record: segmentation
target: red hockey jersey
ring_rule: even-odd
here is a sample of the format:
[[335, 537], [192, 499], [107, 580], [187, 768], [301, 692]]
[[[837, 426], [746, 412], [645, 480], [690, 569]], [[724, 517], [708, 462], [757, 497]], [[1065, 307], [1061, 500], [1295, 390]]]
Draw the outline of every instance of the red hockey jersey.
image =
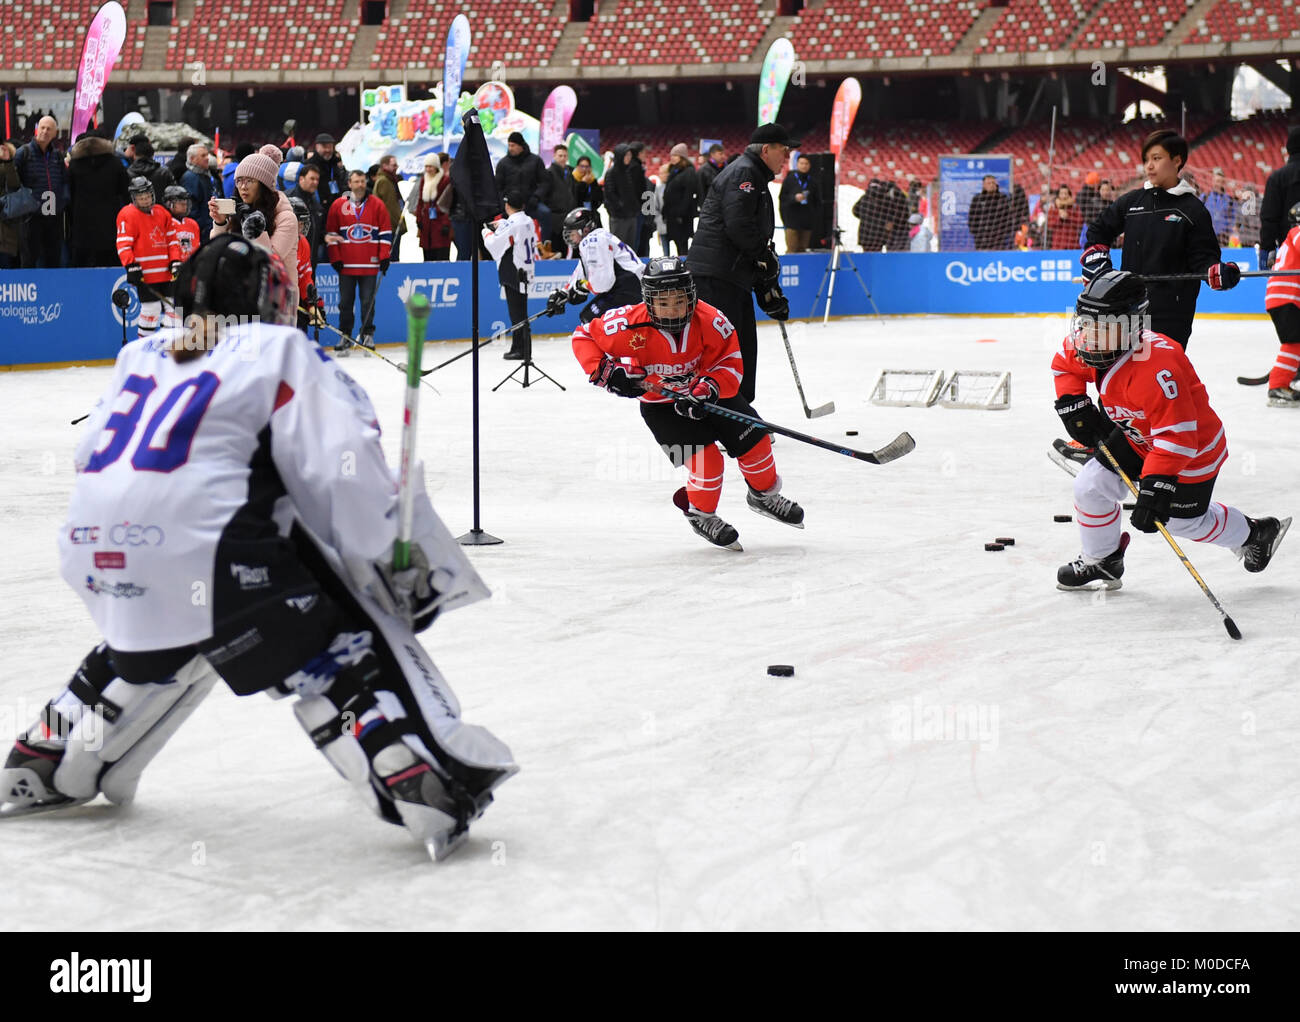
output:
[[151, 284], [169, 282], [171, 278], [169, 262], [183, 260], [175, 230], [175, 219], [162, 205], [156, 205], [148, 213], [133, 204], [122, 207], [117, 216], [117, 252], [124, 267], [136, 262], [142, 267], [144, 281]]
[[379, 271], [379, 262], [390, 258], [392, 235], [390, 219], [382, 201], [372, 195], [367, 196], [358, 206], [350, 194], [337, 198], [328, 210], [325, 233], [342, 235], [342, 243], [328, 243], [327, 250], [330, 263], [343, 263], [343, 272], [352, 275], [376, 275]]
[[174, 226], [178, 244], [180, 248], [182, 261], [187, 261], [200, 244], [200, 230], [196, 221], [192, 218], [184, 218], [182, 219], [174, 219]]
[[[1266, 311], [1289, 304], [1300, 305], [1300, 276], [1282, 276], [1269, 278], [1266, 289], [1265, 302]], [[1273, 266], [1274, 270], [1300, 270], [1300, 225], [1291, 229], [1283, 243], [1279, 246]]]
[[[738, 392], [743, 372], [743, 366], [734, 327], [722, 312], [703, 302], [698, 302], [680, 340], [654, 326], [644, 302], [612, 309], [576, 330], [572, 338], [573, 352], [588, 375], [597, 370], [603, 354], [646, 369], [650, 383], [665, 379], [676, 385], [684, 378], [706, 375], [717, 381], [720, 398], [732, 397]], [[648, 392], [640, 400], [650, 403], [661, 403], [673, 400]]]
[[308, 239], [300, 235], [298, 240], [297, 257], [297, 273], [299, 302], [303, 307], [308, 304], [308, 289], [314, 286], [314, 274], [312, 264], [312, 247]]
[[[1122, 356], [1105, 374], [1099, 388], [1099, 402], [1110, 419], [1123, 428], [1131, 447], [1144, 460], [1143, 475], [1174, 475], [1183, 483], [1205, 482], [1219, 471], [1228, 454], [1224, 426], [1209, 404], [1208, 394], [1180, 345], [1156, 331], [1143, 331], [1139, 345]], [[1052, 361], [1057, 396], [1086, 393], [1088, 383], [1097, 383], [1097, 373], [1079, 359], [1069, 337]]]

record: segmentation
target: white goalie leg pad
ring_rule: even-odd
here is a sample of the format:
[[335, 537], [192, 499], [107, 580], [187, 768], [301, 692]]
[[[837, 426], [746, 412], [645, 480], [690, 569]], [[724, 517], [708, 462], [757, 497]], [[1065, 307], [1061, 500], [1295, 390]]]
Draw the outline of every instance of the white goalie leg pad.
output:
[[116, 678], [104, 689], [103, 699], [117, 708], [116, 719], [111, 722], [67, 691], [55, 700], [55, 707], [74, 723], [62, 761], [54, 774], [54, 785], [61, 792], [74, 798], [93, 797], [97, 789], [115, 804], [128, 804], [133, 798], [143, 770], [210, 691], [218, 676], [203, 657], [197, 656], [186, 663], [168, 683], [133, 684]]

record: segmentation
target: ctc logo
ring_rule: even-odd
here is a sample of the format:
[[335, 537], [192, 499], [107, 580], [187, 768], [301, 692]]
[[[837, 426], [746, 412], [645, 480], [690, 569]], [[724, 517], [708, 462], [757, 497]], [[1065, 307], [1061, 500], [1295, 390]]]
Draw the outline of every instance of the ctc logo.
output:
[[161, 546], [164, 541], [164, 534], [160, 527], [153, 525], [143, 525], [135, 523], [123, 522], [112, 526], [110, 530], [110, 541], [117, 546], [126, 545], [134, 547], [143, 546]]

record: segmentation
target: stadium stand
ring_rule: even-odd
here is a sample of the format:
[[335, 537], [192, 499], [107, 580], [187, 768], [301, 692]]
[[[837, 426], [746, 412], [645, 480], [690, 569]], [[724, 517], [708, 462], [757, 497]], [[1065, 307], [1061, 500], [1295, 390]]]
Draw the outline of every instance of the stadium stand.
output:
[[[566, 23], [565, 17], [552, 17], [553, 2], [541, 0], [476, 0], [473, 10], [472, 43], [467, 65], [478, 68], [489, 68], [497, 61], [529, 66], [548, 66]], [[441, 67], [449, 28], [458, 8], [438, 0], [412, 0], [403, 15], [391, 17], [380, 30], [374, 51], [369, 62], [371, 67], [394, 68], [406, 66]]]
[[703, 63], [761, 61], [763, 54], [754, 54], [766, 30], [767, 12], [761, 11], [759, 0], [724, 0], [707, 6], [670, 0], [619, 0], [612, 4], [603, 4], [591, 20], [573, 58], [574, 65], [595, 66], [641, 64], [654, 62]]
[[344, 19], [345, 0], [318, 0], [310, 5], [295, 5], [283, 0], [247, 0], [237, 8], [222, 0], [195, 0], [193, 18], [172, 22], [166, 64], [167, 70], [181, 70], [198, 62], [213, 70], [245, 70], [316, 69], [346, 66], [359, 23], [358, 19]]
[[1087, 0], [1010, 0], [1002, 16], [987, 33], [975, 49], [975, 53], [1007, 53], [1063, 49], [1093, 5]]
[[971, 0], [916, 2], [909, 0], [878, 0], [870, 4], [834, 0], [816, 9], [805, 8], [792, 23], [789, 35], [797, 54], [806, 59], [861, 59], [882, 57], [946, 55], [952, 52], [990, 0]]
[[[88, 23], [87, 5], [69, 0], [26, 0], [20, 5], [11, 3], [5, 6], [0, 34], [0, 66], [17, 70], [75, 70], [79, 61]], [[117, 66], [125, 70], [136, 70], [140, 68], [145, 41], [146, 25], [128, 25], [121, 55]]]
[[1078, 49], [1093, 49], [1118, 45], [1147, 46], [1159, 44], [1188, 12], [1197, 0], [1160, 0], [1136, 5], [1129, 0], [1106, 0], [1096, 7], [1092, 15], [1075, 37], [1073, 44]]
[[1300, 37], [1300, 11], [1291, 0], [1220, 0], [1198, 23], [1196, 28], [1184, 42], [1191, 44], [1280, 39]]

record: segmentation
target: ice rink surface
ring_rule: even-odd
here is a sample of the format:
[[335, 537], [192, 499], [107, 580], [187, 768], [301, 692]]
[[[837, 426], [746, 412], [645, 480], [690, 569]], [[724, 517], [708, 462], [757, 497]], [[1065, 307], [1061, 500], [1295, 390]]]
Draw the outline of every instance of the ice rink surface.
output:
[[[1062, 333], [1060, 319], [970, 317], [792, 324], [791, 337], [810, 404], [836, 401], [834, 416], [804, 419], [777, 330], [761, 327], [757, 409], [774, 422], [867, 449], [910, 430], [917, 450], [890, 466], [867, 465], [782, 438], [775, 449], [786, 492], [807, 509], [802, 532], [749, 513], [735, 463], [729, 461], [720, 512], [740, 529], [743, 554], [716, 549], [694, 536], [669, 499], [681, 480], [657, 451], [633, 404], [588, 386], [563, 338], [537, 341], [536, 360], [563, 385], [486, 391], [509, 370], [496, 343], [483, 353], [483, 526], [507, 542], [471, 553], [495, 598], [445, 618], [422, 636], [474, 720], [509, 742], [521, 766], [456, 857], [435, 866], [404, 832], [371, 816], [300, 731], [287, 701], [235, 697], [220, 685], [150, 767], [131, 808], [102, 804], [0, 825], [0, 920], [75, 929], [714, 929], [1293, 929], [1300, 925], [1300, 704], [1297, 693], [1300, 538], [1290, 536], [1266, 574], [1250, 576], [1228, 551], [1189, 544], [1189, 556], [1246, 635], [1236, 643], [1161, 538], [1135, 534], [1122, 590], [1102, 597], [1056, 591], [1055, 569], [1078, 554], [1076, 527], [1051, 521], [1071, 509], [1070, 479], [1044, 455], [1058, 428], [1048, 363]], [[58, 578], [55, 542], [72, 486], [73, 419], [89, 409], [110, 371], [104, 367], [0, 374], [0, 403], [12, 443], [0, 453], [3, 541], [0, 715], [6, 747], [98, 639], [79, 598]], [[1264, 390], [1234, 383], [1269, 368], [1278, 344], [1268, 321], [1199, 320], [1189, 350], [1228, 433], [1231, 453], [1215, 496], [1253, 515], [1300, 513], [1296, 474], [1300, 413], [1266, 407]], [[456, 534], [470, 527], [469, 359], [429, 377], [442, 393], [423, 392], [420, 442], [435, 505]], [[1008, 411], [872, 407], [867, 388], [882, 367], [1011, 370]], [[402, 375], [361, 354], [341, 364], [371, 392], [395, 460], [402, 412]], [[793, 678], [768, 677], [770, 663], [794, 664]], [[983, 550], [998, 535], [1017, 540], [1001, 554]], [[428, 364], [464, 348], [431, 345]]]

